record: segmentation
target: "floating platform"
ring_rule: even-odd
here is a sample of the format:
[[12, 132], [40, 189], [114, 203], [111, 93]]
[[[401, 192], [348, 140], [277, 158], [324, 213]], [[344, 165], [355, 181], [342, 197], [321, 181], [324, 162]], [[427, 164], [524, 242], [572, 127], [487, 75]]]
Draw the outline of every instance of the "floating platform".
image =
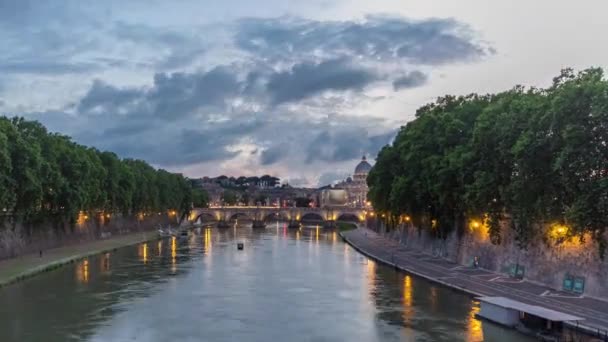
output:
[[524, 303], [503, 297], [487, 297], [477, 297], [480, 302], [480, 310], [477, 316], [490, 321], [525, 332], [531, 333], [534, 332], [538, 333], [559, 335], [562, 331], [564, 322], [576, 322], [583, 321], [584, 318], [553, 310], [542, 307]]

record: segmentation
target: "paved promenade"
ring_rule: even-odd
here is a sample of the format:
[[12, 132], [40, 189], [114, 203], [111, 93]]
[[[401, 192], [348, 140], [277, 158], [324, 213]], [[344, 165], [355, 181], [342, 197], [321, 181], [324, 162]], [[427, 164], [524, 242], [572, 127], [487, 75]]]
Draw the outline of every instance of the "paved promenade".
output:
[[588, 330], [608, 334], [608, 301], [604, 301], [570, 294], [526, 281], [513, 279], [507, 276], [481, 269], [463, 266], [443, 259], [434, 257], [405, 247], [396, 241], [385, 238], [368, 229], [361, 228], [341, 233], [345, 241], [364, 254], [380, 261], [408, 272], [441, 284], [466, 292], [475, 296], [501, 296], [529, 304], [540, 306], [586, 318], [579, 324]]
[[52, 269], [71, 262], [88, 256], [97, 254], [117, 248], [135, 244], [153, 239], [157, 237], [157, 231], [147, 231], [118, 236], [103, 240], [98, 240], [51, 249], [43, 251], [43, 255], [41, 258], [38, 253], [28, 254], [15, 258], [0, 261], [0, 287], [4, 286], [47, 270]]

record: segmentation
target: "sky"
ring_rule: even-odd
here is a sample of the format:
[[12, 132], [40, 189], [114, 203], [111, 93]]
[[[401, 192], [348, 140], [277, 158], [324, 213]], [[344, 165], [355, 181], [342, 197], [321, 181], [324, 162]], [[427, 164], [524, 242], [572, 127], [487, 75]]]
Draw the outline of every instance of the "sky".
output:
[[153, 165], [194, 178], [205, 176], [273, 174], [296, 186], [321, 186], [348, 176], [364, 154], [372, 163], [380, 148], [391, 141], [400, 127], [414, 118], [415, 109], [444, 95], [497, 92], [519, 85], [546, 87], [562, 68], [607, 67], [608, 47], [601, 38], [608, 29], [608, 2], [601, 0], [509, 0], [332, 0], [283, 1], [277, 0], [169, 1], [147, 0], [118, 1], [58, 0], [0, 0], [0, 114], [38, 120], [52, 131], [71, 136], [78, 143], [117, 153], [120, 157], [144, 159]]

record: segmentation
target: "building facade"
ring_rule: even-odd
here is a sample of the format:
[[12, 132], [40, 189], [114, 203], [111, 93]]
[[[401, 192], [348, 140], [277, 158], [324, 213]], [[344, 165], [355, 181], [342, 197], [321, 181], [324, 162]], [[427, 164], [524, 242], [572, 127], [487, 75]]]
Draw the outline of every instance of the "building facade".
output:
[[364, 155], [362, 159], [356, 167], [352, 176], [334, 186], [335, 189], [342, 189], [346, 191], [347, 197], [347, 205], [354, 207], [367, 207], [367, 194], [368, 192], [367, 177], [372, 167], [367, 161]]

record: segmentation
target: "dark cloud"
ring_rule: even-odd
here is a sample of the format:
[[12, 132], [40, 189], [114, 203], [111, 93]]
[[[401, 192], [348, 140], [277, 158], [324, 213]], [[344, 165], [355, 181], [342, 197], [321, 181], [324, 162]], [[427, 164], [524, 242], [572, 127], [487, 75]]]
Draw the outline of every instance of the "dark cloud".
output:
[[241, 151], [229, 151], [228, 147], [235, 142], [237, 138], [248, 133], [250, 128], [241, 126], [236, 129], [232, 127], [214, 127], [202, 130], [186, 129], [182, 132], [178, 149], [172, 153], [167, 155], [158, 162], [167, 165], [186, 165], [203, 161], [212, 161], [229, 159], [237, 155]]
[[376, 75], [369, 71], [355, 67], [348, 61], [344, 59], [339, 59], [322, 62], [317, 64], [309, 63], [296, 64], [291, 70], [271, 75], [268, 82], [268, 90], [273, 102], [278, 103], [300, 100], [327, 90], [360, 90], [378, 78]]
[[427, 75], [419, 71], [413, 71], [411, 72], [399, 77], [393, 81], [393, 87], [395, 91], [403, 89], [412, 88], [418, 87], [424, 85], [428, 80]]
[[342, 128], [334, 127], [318, 133], [306, 149], [306, 161], [311, 162], [316, 160], [329, 162], [340, 161], [344, 161], [358, 158], [362, 155], [376, 154], [381, 147], [389, 143], [396, 134], [396, 131], [392, 131], [378, 135], [370, 135], [365, 126], [353, 126], [346, 128]]
[[284, 144], [276, 144], [262, 151], [260, 161], [262, 165], [268, 165], [273, 164], [277, 162], [287, 155], [289, 146]]
[[165, 120], [174, 120], [188, 116], [198, 110], [212, 107], [224, 109], [227, 100], [239, 94], [241, 85], [233, 72], [226, 67], [216, 67], [208, 71], [203, 71], [196, 73], [157, 73], [154, 77], [153, 86], [148, 88], [117, 88], [98, 80], [93, 82], [92, 86], [86, 94], [79, 102], [77, 108], [80, 113], [93, 113], [106, 112], [115, 115], [122, 112], [128, 119], [149, 120], [161, 118]]
[[[81, 5], [80, 1], [50, 2], [0, 0], [0, 38], [7, 48], [0, 52], [0, 72], [16, 79], [23, 73], [29, 80], [33, 74], [57, 76], [76, 73], [91, 86], [85, 94], [60, 110], [35, 113], [19, 113], [40, 120], [52, 130], [68, 134], [81, 143], [116, 152], [123, 157], [141, 158], [160, 166], [181, 166], [229, 159], [252, 150], [261, 165], [324, 163], [341, 162], [359, 159], [362, 154], [373, 155], [396, 134], [385, 121], [369, 116], [346, 117], [342, 109], [373, 101], [364, 93], [367, 88], [375, 84], [392, 85], [395, 90], [421, 86], [427, 82], [426, 67], [417, 67], [410, 64], [434, 65], [474, 60], [492, 52], [475, 39], [469, 27], [454, 20], [438, 19], [415, 21], [401, 18], [369, 17], [362, 21], [317, 21], [290, 17], [238, 20], [234, 38], [238, 51], [229, 50], [224, 65], [210, 64], [205, 70], [189, 71], [181, 68], [195, 65], [209, 54], [205, 31], [201, 27], [163, 26], [156, 21], [150, 24], [115, 21], [105, 5]], [[148, 86], [124, 87], [114, 85], [109, 77], [124, 76], [129, 83], [134, 71], [154, 75]], [[322, 175], [322, 184], [345, 178], [345, 174]], [[106, 81], [94, 80], [102, 74]]]
[[167, 118], [176, 118], [186, 115], [199, 108], [213, 106], [223, 108], [227, 99], [239, 95], [241, 86], [234, 71], [225, 66], [220, 66], [212, 69], [206, 72], [192, 73], [155, 74], [154, 83], [154, 88], [146, 95], [147, 99], [154, 107], [155, 115]]
[[[389, 142], [394, 132], [378, 135], [369, 133], [369, 126], [382, 130], [384, 120], [368, 117], [350, 117], [338, 115], [329, 115], [323, 119], [315, 118], [306, 105], [290, 110], [265, 104], [263, 99], [244, 107], [260, 107], [255, 111], [244, 110], [239, 106], [232, 108], [235, 99], [246, 99], [247, 82], [259, 82], [245, 76], [239, 81], [238, 68], [221, 67], [193, 73], [160, 73], [156, 75], [152, 86], [144, 88], [121, 88], [96, 80], [74, 108], [77, 114], [57, 112], [33, 113], [29, 116], [48, 124], [51, 130], [57, 130], [71, 135], [80, 143], [115, 152], [124, 157], [144, 159], [159, 166], [173, 167], [230, 159], [240, 154], [239, 144], [244, 143], [257, 147], [260, 163], [265, 166], [281, 162], [300, 165], [317, 161], [326, 162], [337, 162], [360, 158], [361, 154], [375, 154], [380, 147]], [[321, 102], [315, 104], [320, 108], [332, 107], [332, 101], [325, 103]], [[264, 80], [269, 75], [261, 75]]]
[[114, 111], [141, 98], [143, 94], [139, 89], [120, 89], [99, 80], [95, 80], [92, 86], [78, 104], [78, 111], [82, 113], [88, 112], [92, 110], [97, 109], [108, 111]]
[[320, 55], [332, 58], [357, 56], [375, 59], [401, 59], [417, 64], [429, 64], [433, 65], [474, 60], [492, 53], [492, 50], [476, 40], [470, 27], [453, 19], [410, 20], [398, 17], [376, 16], [369, 16], [363, 21], [318, 21], [289, 17], [271, 19], [254, 18], [242, 19], [239, 23], [235, 41], [238, 46], [255, 54], [280, 59], [289, 59]]

